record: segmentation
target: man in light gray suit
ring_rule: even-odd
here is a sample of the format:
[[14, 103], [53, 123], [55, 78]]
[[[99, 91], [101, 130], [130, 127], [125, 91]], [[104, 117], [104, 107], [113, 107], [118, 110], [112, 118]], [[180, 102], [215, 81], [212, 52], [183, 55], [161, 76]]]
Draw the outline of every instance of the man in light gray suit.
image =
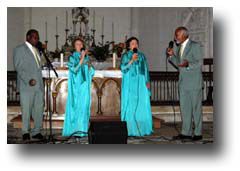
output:
[[[202, 54], [200, 44], [189, 39], [188, 29], [184, 27], [178, 27], [175, 32], [175, 42], [180, 45], [176, 49], [168, 48], [167, 53], [171, 61], [178, 67], [179, 71], [179, 87], [180, 107], [182, 115], [182, 127], [181, 134], [175, 137], [175, 139], [191, 139], [195, 141], [202, 139], [202, 83]], [[192, 134], [192, 119], [194, 122], [194, 126], [195, 128]]]
[[39, 35], [37, 30], [32, 29], [27, 32], [26, 37], [26, 42], [18, 46], [14, 50], [14, 65], [17, 72], [17, 86], [20, 93], [20, 100], [22, 116], [22, 132], [24, 141], [30, 140], [30, 129], [31, 131], [30, 122], [30, 117], [32, 116], [34, 123], [34, 127], [31, 132], [33, 139], [43, 139], [41, 132], [43, 115], [44, 109], [44, 88], [41, 69], [40, 57], [39, 52], [36, 47], [39, 40]]

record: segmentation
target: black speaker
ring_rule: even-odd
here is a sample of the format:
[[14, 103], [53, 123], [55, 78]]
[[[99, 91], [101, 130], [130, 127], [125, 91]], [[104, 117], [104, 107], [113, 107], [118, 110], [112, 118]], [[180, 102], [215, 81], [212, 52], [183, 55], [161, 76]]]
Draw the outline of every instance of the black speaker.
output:
[[88, 133], [88, 138], [89, 144], [127, 144], [127, 141], [128, 135], [126, 122], [118, 121], [92, 121], [90, 124], [89, 130]]

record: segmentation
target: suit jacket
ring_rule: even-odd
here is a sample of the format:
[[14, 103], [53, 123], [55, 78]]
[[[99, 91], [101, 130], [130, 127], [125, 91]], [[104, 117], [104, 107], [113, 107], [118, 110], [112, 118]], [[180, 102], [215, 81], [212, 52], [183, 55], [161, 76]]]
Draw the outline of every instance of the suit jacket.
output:
[[169, 59], [176, 65], [180, 64], [184, 61], [182, 60], [186, 60], [189, 62], [189, 66], [187, 67], [179, 67], [179, 89], [182, 90], [197, 90], [201, 89], [203, 85], [202, 74], [202, 63], [203, 59], [202, 55], [202, 51], [199, 43], [189, 40], [185, 47], [181, 58], [179, 55], [180, 46], [175, 48], [174, 50], [175, 52], [175, 56], [173, 56]]
[[[24, 91], [39, 90], [43, 91], [44, 87], [43, 85], [42, 72], [41, 67], [38, 67], [33, 54], [26, 44], [27, 43], [23, 43], [15, 48], [14, 51], [14, 55], [13, 57], [14, 61], [14, 65], [17, 72], [17, 88], [19, 92]], [[31, 86], [30, 87], [29, 82], [31, 79], [35, 79], [36, 80], [36, 84], [35, 86]]]

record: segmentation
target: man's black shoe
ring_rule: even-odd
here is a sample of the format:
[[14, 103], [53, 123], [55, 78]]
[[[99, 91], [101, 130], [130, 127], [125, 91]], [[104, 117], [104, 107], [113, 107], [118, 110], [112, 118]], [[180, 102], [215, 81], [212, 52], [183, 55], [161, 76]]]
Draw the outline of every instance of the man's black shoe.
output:
[[43, 139], [43, 135], [40, 133], [37, 134], [31, 137], [34, 139], [44, 140]]
[[27, 141], [30, 140], [30, 134], [28, 133], [25, 134], [24, 133], [22, 137], [23, 141]]
[[182, 135], [184, 134], [180, 134], [178, 135], [173, 137], [173, 140], [191, 140], [192, 138], [192, 136]]
[[195, 135], [194, 135], [192, 139], [193, 141], [197, 141], [202, 140], [203, 136], [202, 138], [202, 135], [197, 135], [199, 136]]

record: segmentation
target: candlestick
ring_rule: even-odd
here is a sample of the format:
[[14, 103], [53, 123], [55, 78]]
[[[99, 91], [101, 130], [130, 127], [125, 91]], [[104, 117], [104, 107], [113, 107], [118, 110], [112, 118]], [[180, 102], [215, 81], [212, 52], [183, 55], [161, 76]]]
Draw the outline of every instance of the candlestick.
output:
[[102, 47], [104, 44], [104, 35], [101, 35], [102, 41]]
[[56, 48], [55, 52], [58, 53], [59, 53], [60, 49], [59, 51], [58, 45], [58, 41], [59, 35], [55, 35], [56, 39]]
[[45, 46], [46, 44], [45, 52], [47, 52], [48, 48], [48, 42], [49, 41], [45, 40]]
[[45, 41], [49, 40], [46, 38], [48, 37], [47, 32], [47, 22], [45, 22]]
[[92, 43], [92, 47], [95, 47], [96, 46], [95, 41], [95, 32], [96, 30], [95, 29], [91, 29], [92, 33], [92, 40], [93, 38]]
[[73, 35], [76, 35], [76, 21], [73, 21]]
[[89, 30], [88, 26], [88, 22], [86, 25], [85, 23], [85, 37], [87, 35]]
[[56, 17], [56, 35], [58, 35], [58, 17]]
[[114, 42], [114, 23], [112, 21], [112, 42]]
[[104, 16], [102, 19], [102, 35], [104, 35]]
[[127, 40], [127, 35], [125, 35], [125, 43]]
[[95, 11], [94, 9], [93, 16], [93, 30], [95, 30]]
[[66, 11], [66, 31], [68, 28], [68, 11]]
[[80, 22], [80, 29], [79, 36], [82, 37], [82, 22]]
[[67, 47], [68, 45], [68, 35], [69, 29], [65, 29], [65, 45], [63, 46]]

